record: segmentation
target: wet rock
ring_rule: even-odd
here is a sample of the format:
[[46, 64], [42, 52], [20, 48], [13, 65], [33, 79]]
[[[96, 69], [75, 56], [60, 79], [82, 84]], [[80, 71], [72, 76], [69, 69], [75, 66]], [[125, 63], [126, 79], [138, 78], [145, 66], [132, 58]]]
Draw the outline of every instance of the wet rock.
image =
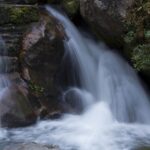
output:
[[29, 23], [38, 21], [39, 17], [39, 15], [38, 8], [35, 6], [31, 6], [15, 5], [1, 5], [0, 8], [0, 25], [9, 24], [19, 25], [23, 24], [24, 25]]
[[59, 150], [59, 147], [55, 146], [46, 146], [34, 143], [22, 143], [18, 144], [9, 144], [9, 146], [7, 146], [2, 150]]
[[11, 84], [11, 85], [3, 89], [3, 91], [1, 91], [0, 102], [0, 110], [1, 126], [6, 127], [15, 127], [26, 126], [32, 124], [36, 121], [36, 116], [29, 101], [28, 100], [27, 93], [28, 95], [26, 88], [22, 85], [18, 86], [20, 85]]
[[44, 115], [46, 115], [45, 113], [49, 114], [49, 113], [57, 111], [57, 110], [62, 111], [63, 109], [59, 100], [60, 93], [58, 88], [59, 86], [57, 82], [57, 78], [64, 52], [64, 48], [63, 41], [64, 35], [62, 27], [57, 24], [57, 22], [45, 14], [41, 17], [41, 18], [39, 22], [34, 24], [33, 25], [26, 33], [23, 38], [22, 42], [22, 46], [20, 56], [21, 63], [22, 69], [22, 77], [27, 81], [29, 88], [30, 100], [32, 104], [32, 106], [36, 109], [41, 109], [41, 107], [45, 107]]

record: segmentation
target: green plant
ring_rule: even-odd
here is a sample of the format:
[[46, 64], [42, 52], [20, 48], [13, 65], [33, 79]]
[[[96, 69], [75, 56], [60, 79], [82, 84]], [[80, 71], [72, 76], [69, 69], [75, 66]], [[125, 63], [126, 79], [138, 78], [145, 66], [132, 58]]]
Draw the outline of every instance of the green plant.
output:
[[42, 94], [44, 92], [44, 88], [42, 86], [38, 85], [32, 81], [30, 81], [29, 84], [29, 89], [33, 92], [37, 94]]
[[132, 60], [134, 64], [134, 66], [138, 71], [143, 70], [145, 70], [149, 68], [150, 66], [150, 44], [145, 44], [141, 45], [138, 45], [133, 51]]

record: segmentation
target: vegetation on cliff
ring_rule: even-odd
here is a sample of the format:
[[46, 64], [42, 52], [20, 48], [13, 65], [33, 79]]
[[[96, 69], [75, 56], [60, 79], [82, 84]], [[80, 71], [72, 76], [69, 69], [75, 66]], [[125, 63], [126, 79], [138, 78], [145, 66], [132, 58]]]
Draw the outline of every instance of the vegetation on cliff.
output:
[[129, 11], [127, 18], [125, 23], [127, 28], [127, 32], [125, 36], [124, 35], [125, 47], [125, 52], [130, 60], [133, 62], [133, 66], [139, 71], [140, 71], [144, 74], [150, 78], [149, 76], [150, 74], [150, 2], [147, 0], [142, 0], [140, 1], [135, 1], [133, 8]]
[[30, 6], [29, 7], [25, 6], [15, 6], [5, 5], [0, 7], [0, 25], [8, 24], [21, 25], [21, 24], [24, 25], [29, 23], [38, 21], [39, 17], [39, 13], [37, 8], [33, 6], [34, 7]]

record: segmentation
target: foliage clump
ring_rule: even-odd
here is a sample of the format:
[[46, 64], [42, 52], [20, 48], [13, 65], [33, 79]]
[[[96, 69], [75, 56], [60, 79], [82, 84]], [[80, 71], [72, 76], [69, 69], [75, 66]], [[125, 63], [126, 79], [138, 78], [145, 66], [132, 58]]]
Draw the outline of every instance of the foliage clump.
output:
[[39, 13], [38, 8], [30, 6], [17, 6], [13, 5], [15, 6], [1, 6], [0, 11], [0, 25], [11, 24], [18, 25], [22, 25], [27, 24], [33, 22], [35, 22], [39, 20]]
[[146, 70], [150, 69], [150, 44], [145, 45], [143, 44], [144, 45], [139, 45], [133, 50], [133, 54], [132, 59], [134, 63], [134, 67], [138, 70]]
[[30, 91], [36, 95], [40, 95], [43, 94], [44, 90], [45, 89], [41, 86], [37, 84], [32, 81], [29, 82], [29, 87]]
[[[135, 3], [132, 9], [129, 12], [126, 21], [127, 32], [124, 37], [124, 41], [126, 45], [126, 46], [125, 50], [128, 55], [130, 52], [130, 55], [129, 56], [132, 61], [135, 68], [139, 71], [147, 70], [149, 69], [150, 71], [150, 43], [150, 4], [149, 0], [135, 0]], [[129, 50], [129, 53], [128, 52]]]

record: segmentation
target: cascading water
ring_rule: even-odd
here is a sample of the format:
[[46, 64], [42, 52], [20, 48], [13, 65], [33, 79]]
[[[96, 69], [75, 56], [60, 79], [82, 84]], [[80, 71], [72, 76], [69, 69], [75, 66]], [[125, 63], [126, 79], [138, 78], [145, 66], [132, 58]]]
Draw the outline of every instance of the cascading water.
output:
[[53, 121], [42, 121], [31, 127], [6, 131], [0, 129], [3, 133], [0, 133], [0, 139], [7, 141], [20, 141], [31, 142], [31, 141], [44, 144], [54, 144], [59, 145], [61, 150], [132, 150], [144, 146], [150, 146], [150, 129], [149, 125], [150, 121], [150, 109], [149, 98], [148, 96], [140, 84], [138, 78], [132, 68], [121, 58], [113, 52], [108, 50], [104, 45], [96, 42], [91, 39], [81, 35], [74, 25], [70, 22], [68, 18], [64, 16], [52, 8], [48, 6], [47, 7], [48, 12], [62, 24], [68, 38], [63, 41], [66, 47], [66, 50], [73, 62], [78, 64], [78, 69], [80, 76], [81, 87], [71, 87], [66, 91], [64, 91], [64, 98], [71, 92], [79, 96], [84, 109], [83, 113], [80, 115], [75, 115], [69, 114], [64, 116], [62, 119]]

